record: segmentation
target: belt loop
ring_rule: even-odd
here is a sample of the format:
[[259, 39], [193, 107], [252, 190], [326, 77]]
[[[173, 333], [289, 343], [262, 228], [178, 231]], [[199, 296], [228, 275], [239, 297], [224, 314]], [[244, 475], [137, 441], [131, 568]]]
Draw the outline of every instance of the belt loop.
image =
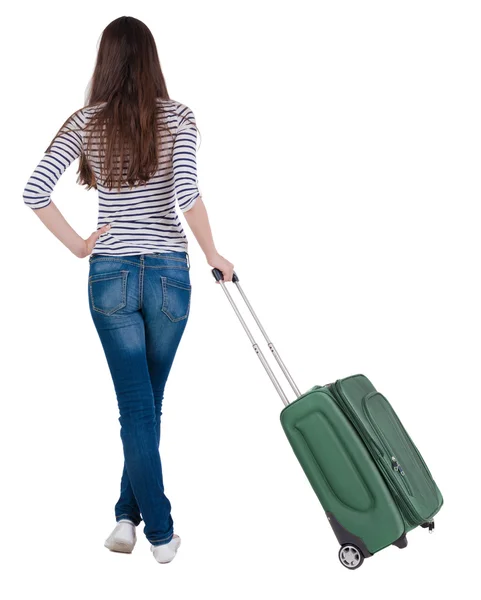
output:
[[190, 269], [190, 262], [189, 255], [186, 251], [186, 257], [188, 269]]

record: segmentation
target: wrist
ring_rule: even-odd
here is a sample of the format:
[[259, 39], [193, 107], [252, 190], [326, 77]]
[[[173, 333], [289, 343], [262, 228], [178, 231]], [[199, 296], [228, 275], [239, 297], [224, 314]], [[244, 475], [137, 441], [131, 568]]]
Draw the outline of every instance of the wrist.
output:
[[215, 248], [210, 251], [205, 253], [205, 255], [207, 262], [211, 262], [211, 261], [219, 256], [219, 254]]
[[76, 244], [74, 248], [71, 248], [72, 253], [78, 258], [83, 258], [87, 256], [88, 254], [88, 250], [86, 242], [81, 238], [78, 244]]

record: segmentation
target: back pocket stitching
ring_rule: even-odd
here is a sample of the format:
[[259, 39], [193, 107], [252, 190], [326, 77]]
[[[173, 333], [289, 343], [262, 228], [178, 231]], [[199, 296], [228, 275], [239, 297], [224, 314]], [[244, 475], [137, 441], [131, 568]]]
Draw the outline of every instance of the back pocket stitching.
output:
[[[127, 301], [126, 296], [126, 285], [129, 272], [128, 270], [122, 270], [118, 272], [101, 273], [89, 276], [89, 285], [91, 301], [93, 310], [102, 314], [109, 316], [126, 306]], [[121, 292], [122, 296], [121, 302], [115, 307], [107, 311], [95, 306], [92, 284], [97, 282], [117, 279], [122, 277], [122, 288]]]
[[[174, 279], [163, 276], [161, 276], [162, 287], [163, 291], [162, 308], [162, 312], [173, 322], [177, 322], [186, 319], [189, 313], [191, 296], [190, 294], [191, 290], [191, 285], [184, 282], [181, 282]], [[188, 303], [186, 309], [185, 315], [179, 317], [175, 317], [168, 312], [168, 297], [167, 284], [189, 292], [189, 298]]]

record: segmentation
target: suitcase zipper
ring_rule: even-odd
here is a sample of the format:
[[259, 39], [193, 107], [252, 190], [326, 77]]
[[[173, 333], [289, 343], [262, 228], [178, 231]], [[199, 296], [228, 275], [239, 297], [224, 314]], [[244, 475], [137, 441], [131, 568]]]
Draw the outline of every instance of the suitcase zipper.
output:
[[372, 454], [375, 461], [388, 482], [390, 482], [399, 501], [400, 507], [403, 512], [406, 516], [408, 520], [414, 524], [419, 524], [426, 521], [426, 518], [422, 517], [415, 509], [412, 504], [406, 496], [399, 483], [398, 478], [394, 475], [393, 470], [388, 468], [384, 460], [378, 456], [372, 450], [371, 437], [360, 422], [353, 413], [349, 403], [339, 385], [337, 381], [329, 388], [335, 397], [340, 403], [343, 410]]
[[408, 480], [405, 476], [405, 473], [401, 466], [397, 460], [393, 455], [391, 459], [393, 465], [393, 469], [398, 472], [401, 476], [402, 477], [401, 481], [402, 481], [406, 488], [406, 491], [410, 494], [408, 495], [413, 496], [413, 492]]
[[[386, 452], [387, 456], [391, 456], [391, 465], [394, 471], [396, 471], [401, 476], [400, 480], [404, 486], [406, 492], [413, 498], [413, 492], [412, 488], [407, 479], [404, 471], [394, 455], [393, 456], [389, 446], [385, 440], [385, 436], [384, 435], [367, 410], [364, 410], [365, 414], [370, 424], [376, 432], [379, 440], [383, 446]], [[396, 482], [397, 482], [399, 478], [396, 478]]]
[[[436, 495], [435, 485], [430, 472], [427, 467], [418, 450], [402, 424], [399, 420], [397, 426], [408, 442], [410, 450], [415, 453], [415, 456], [419, 458], [421, 470], [424, 470], [424, 478], [433, 494]], [[379, 438], [386, 445], [384, 434], [380, 428], [371, 416], [366, 406], [364, 412], [364, 413], [375, 431], [377, 432]], [[412, 489], [408, 482], [407, 478], [403, 481], [405, 481], [409, 490], [410, 495], [413, 496]], [[404, 477], [404, 471], [400, 472]], [[377, 392], [375, 393], [378, 394], [385, 398]]]
[[373, 429], [377, 432], [378, 438], [384, 449], [386, 453], [386, 455], [391, 457], [391, 463], [392, 469], [400, 475], [401, 479], [395, 476], [393, 480], [398, 486], [400, 481], [404, 487], [404, 491], [412, 497], [413, 495], [413, 491], [407, 479], [404, 471], [394, 455], [392, 453], [379, 428], [368, 413], [365, 411], [366, 416]]
[[411, 448], [415, 454], [418, 458], [420, 463], [424, 469], [425, 473], [425, 478], [429, 485], [433, 493], [436, 495], [436, 486], [433, 478], [431, 473], [419, 451], [402, 424], [400, 422], [401, 429], [403, 433], [409, 442]]

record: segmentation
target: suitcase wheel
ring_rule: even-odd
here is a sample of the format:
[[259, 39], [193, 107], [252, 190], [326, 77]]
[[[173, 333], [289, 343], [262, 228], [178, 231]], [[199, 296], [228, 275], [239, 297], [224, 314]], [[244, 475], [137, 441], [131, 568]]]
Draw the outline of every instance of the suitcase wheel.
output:
[[353, 570], [359, 568], [362, 564], [364, 560], [363, 554], [358, 547], [352, 544], [343, 544], [339, 551], [339, 559], [342, 565], [348, 569]]

